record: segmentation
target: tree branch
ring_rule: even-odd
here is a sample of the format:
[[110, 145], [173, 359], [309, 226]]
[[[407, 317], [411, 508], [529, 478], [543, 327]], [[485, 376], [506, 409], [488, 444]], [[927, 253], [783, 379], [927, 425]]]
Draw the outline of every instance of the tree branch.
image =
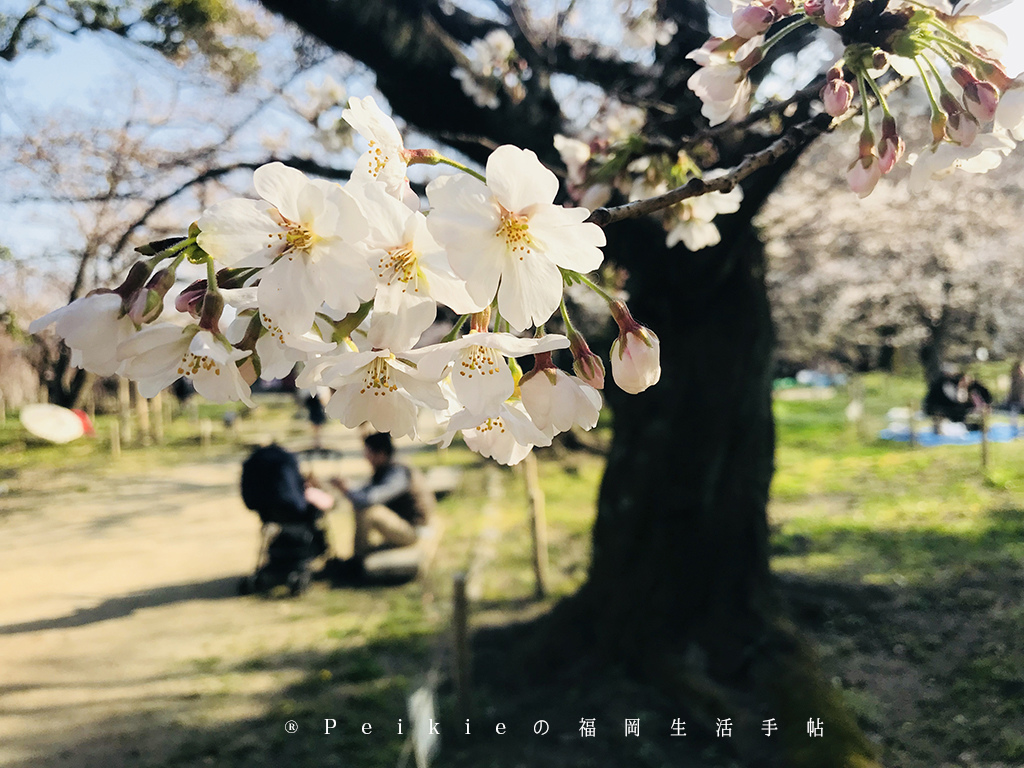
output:
[[[747, 155], [741, 163], [724, 175], [708, 181], [702, 178], [693, 178], [686, 183], [661, 195], [609, 208], [598, 208], [592, 212], [587, 221], [603, 227], [622, 220], [641, 217], [670, 207], [684, 200], [717, 191], [728, 192], [753, 173], [772, 164], [791, 152], [800, 150], [820, 135], [831, 131], [861, 112], [858, 106], [836, 119], [823, 112], [791, 127], [779, 138], [764, 149]], [[906, 81], [902, 78], [895, 78], [881, 89], [886, 96]]]
[[717, 191], [728, 192], [753, 173], [772, 164], [790, 152], [803, 148], [815, 138], [834, 127], [832, 117], [822, 113], [790, 128], [785, 134], [763, 150], [750, 154], [737, 166], [726, 174], [709, 181], [702, 178], [693, 178], [683, 185], [661, 195], [610, 208], [600, 208], [593, 211], [587, 220], [603, 227], [622, 220], [644, 216], [670, 207], [684, 200]]
[[[450, 74], [459, 61], [457, 54], [459, 41], [446, 32], [428, 11], [429, 3], [412, 0], [396, 0], [386, 3], [368, 3], [363, 0], [261, 0], [266, 8], [287, 18], [334, 49], [353, 56], [376, 72], [376, 85], [388, 99], [395, 112], [425, 134], [436, 137], [458, 125], [461, 134], [489, 137], [498, 142], [532, 147], [546, 162], [557, 165], [558, 157], [552, 144], [553, 136], [563, 130], [560, 108], [550, 91], [528, 85], [526, 98], [517, 105], [504, 98], [496, 109], [479, 108]], [[478, 143], [457, 143], [453, 146], [479, 162], [486, 160], [488, 151]]]

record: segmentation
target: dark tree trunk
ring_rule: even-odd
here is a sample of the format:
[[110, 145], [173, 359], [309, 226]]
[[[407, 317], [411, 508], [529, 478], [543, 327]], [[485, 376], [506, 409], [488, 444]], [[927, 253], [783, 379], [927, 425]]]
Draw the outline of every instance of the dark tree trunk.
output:
[[615, 414], [614, 435], [600, 495], [588, 581], [564, 610], [590, 634], [602, 656], [636, 670], [693, 709], [706, 703], [705, 722], [728, 712], [758, 736], [761, 717], [780, 716], [801, 725], [827, 711], [833, 724], [829, 749], [810, 752], [792, 740], [771, 745], [755, 738], [739, 744], [740, 755], [752, 764], [799, 766], [872, 765], [869, 746], [820, 673], [813, 654], [790, 629], [776, 595], [769, 568], [769, 531], [766, 511], [774, 465], [774, 427], [771, 398], [773, 331], [765, 283], [764, 251], [750, 220], [786, 169], [785, 164], [751, 179], [742, 211], [722, 221], [723, 243], [696, 253], [665, 249], [661, 229], [640, 223], [609, 231], [609, 253], [618, 254], [630, 271], [629, 300], [635, 319], [657, 331], [661, 342], [662, 382], [637, 397], [609, 387], [606, 394]]
[[920, 361], [923, 367], [926, 381], [929, 385], [942, 377], [942, 365], [944, 361], [945, 339], [943, 324], [941, 322], [930, 325], [928, 331], [928, 336], [921, 346], [919, 352]]
[[763, 249], [747, 224], [729, 249], [697, 253], [668, 252], [655, 240], [639, 251], [650, 265], [632, 270], [630, 305], [636, 318], [659, 332], [662, 345], [662, 382], [639, 396], [627, 396], [608, 388], [615, 415], [615, 432], [601, 493], [593, 540], [593, 559], [586, 590], [602, 606], [601, 639], [614, 653], [634, 654], [655, 647], [695, 643], [706, 653], [714, 677], [732, 677], [745, 649], [764, 633], [765, 616], [774, 613], [768, 571], [768, 531], [765, 511], [773, 468], [774, 434], [770, 399], [772, 328], [764, 282]]

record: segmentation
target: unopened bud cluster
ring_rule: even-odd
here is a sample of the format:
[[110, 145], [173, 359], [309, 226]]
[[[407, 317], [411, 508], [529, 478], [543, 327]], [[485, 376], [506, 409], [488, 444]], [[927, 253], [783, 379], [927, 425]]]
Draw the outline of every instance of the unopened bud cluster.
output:
[[[713, 125], [745, 115], [750, 103], [749, 72], [782, 37], [808, 24], [836, 31], [845, 47], [844, 56], [829, 70], [820, 94], [825, 112], [838, 119], [854, 107], [862, 110], [864, 123], [856, 157], [847, 170], [850, 188], [862, 197], [871, 193], [882, 176], [890, 172], [904, 154], [905, 146], [880, 84], [892, 72], [921, 78], [931, 104], [931, 145], [918, 154], [910, 182], [916, 189], [957, 169], [980, 173], [994, 168], [1024, 136], [1024, 78], [1010, 79], [998, 59], [1002, 52], [996, 48], [1002, 31], [978, 17], [998, 6], [998, 0], [971, 0], [959, 3], [955, 14], [946, 0], [775, 0], [753, 0], [733, 10], [733, 37], [712, 39], [688, 55], [701, 67], [689, 78], [689, 87], [703, 100], [703, 113]], [[870, 115], [876, 107], [882, 111], [881, 136], [877, 138]]]

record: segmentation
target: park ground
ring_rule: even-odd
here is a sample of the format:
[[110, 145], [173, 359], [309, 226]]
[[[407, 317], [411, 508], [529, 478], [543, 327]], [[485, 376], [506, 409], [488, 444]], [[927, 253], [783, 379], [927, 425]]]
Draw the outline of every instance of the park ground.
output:
[[[414, 765], [407, 740], [396, 733], [400, 717], [408, 734], [408, 694], [436, 682], [438, 718], [444, 722], [436, 765], [485, 765], [504, 748], [493, 736], [464, 749], [449, 671], [452, 575], [469, 570], [473, 628], [530, 619], [575, 590], [584, 579], [602, 461], [599, 452], [540, 451], [541, 480], [546, 495], [550, 554], [549, 597], [536, 601], [523, 473], [489, 466], [458, 446], [444, 452], [407, 450], [409, 460], [427, 466], [445, 465], [459, 481], [440, 506], [446, 529], [428, 578], [394, 587], [329, 589], [320, 583], [299, 599], [235, 596], [236, 581], [253, 567], [260, 526], [238, 497], [239, 467], [248, 445], [272, 436], [296, 450], [310, 444], [305, 424], [289, 401], [271, 397], [229, 431], [218, 426], [205, 446], [194, 421], [185, 417], [168, 426], [164, 445], [109, 453], [109, 424], [101, 418], [97, 438], [60, 448], [31, 443], [11, 417], [0, 430], [0, 668], [0, 764], [11, 768], [151, 766], [304, 767]], [[778, 401], [778, 466], [770, 512], [775, 569], [795, 622], [813, 639], [824, 669], [878, 749], [882, 764], [902, 768], [991, 768], [1024, 765], [1024, 441], [991, 445], [988, 467], [982, 469], [978, 447], [913, 448], [874, 439], [889, 408], [920, 397], [919, 380], [877, 374], [861, 378], [867, 413], [859, 427], [845, 422], [846, 393], [828, 400]], [[673, 753], [664, 707], [620, 686], [624, 710], [642, 718], [636, 747], [619, 735], [622, 723], [600, 722], [592, 743], [579, 736], [577, 702], [504, 701], [493, 691], [475, 691], [474, 733], [492, 732], [497, 721], [523, 731], [545, 716], [551, 723], [550, 741], [528, 741], [522, 757], [492, 764], [680, 766], [699, 753]], [[306, 462], [318, 474], [364, 475], [356, 434], [330, 424], [324, 442], [343, 451], [343, 460]], [[341, 505], [331, 516], [332, 537], [343, 553], [351, 533], [351, 517]], [[712, 744], [703, 764], [728, 766], [728, 756]], [[214, 418], [220, 411], [203, 405], [200, 416]], [[337, 721], [330, 735], [322, 733], [327, 718]], [[596, 679], [591, 696], [604, 695]]]

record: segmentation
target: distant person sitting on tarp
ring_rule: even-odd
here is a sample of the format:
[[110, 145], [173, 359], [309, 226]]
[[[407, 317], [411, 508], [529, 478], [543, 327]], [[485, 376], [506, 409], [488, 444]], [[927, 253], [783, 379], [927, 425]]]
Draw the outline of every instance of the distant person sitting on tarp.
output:
[[1016, 431], [1020, 414], [1024, 411], [1024, 361], [1017, 360], [1011, 369], [1009, 390], [1006, 401], [1002, 406], [1012, 414], [1012, 428]]
[[373, 469], [373, 474], [369, 483], [358, 489], [351, 489], [340, 476], [332, 478], [331, 483], [351, 501], [355, 512], [354, 556], [349, 567], [356, 571], [361, 570], [363, 558], [377, 545], [384, 548], [407, 546], [417, 542], [419, 528], [427, 525], [434, 510], [434, 495], [425, 485], [421, 473], [394, 460], [394, 452], [390, 436], [385, 433], [374, 433], [364, 438], [364, 454]]
[[935, 423], [935, 433], [939, 434], [941, 419], [965, 424], [971, 429], [980, 429], [980, 416], [992, 402], [992, 395], [984, 385], [965, 374], [956, 373], [944, 375], [931, 384], [924, 402], [924, 410], [927, 415], [932, 417]]

